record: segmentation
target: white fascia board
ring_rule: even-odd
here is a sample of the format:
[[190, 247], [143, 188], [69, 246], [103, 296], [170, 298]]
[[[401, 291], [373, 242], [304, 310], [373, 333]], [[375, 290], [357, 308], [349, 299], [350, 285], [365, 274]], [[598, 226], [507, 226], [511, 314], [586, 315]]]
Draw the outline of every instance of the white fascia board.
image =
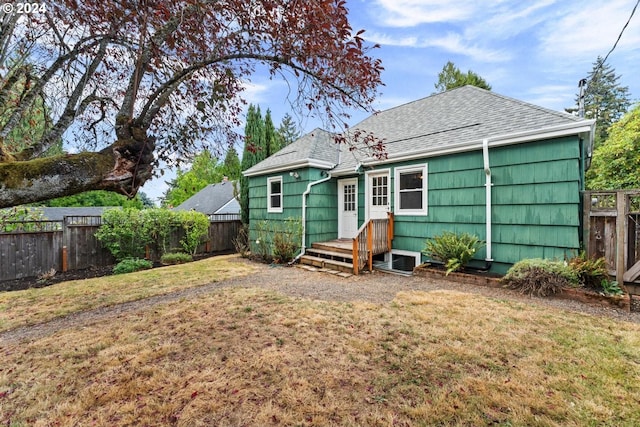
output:
[[[595, 120], [585, 120], [579, 122], [550, 127], [549, 128], [519, 132], [486, 138], [489, 140], [488, 147], [494, 147], [519, 144], [533, 141], [550, 139], [579, 134], [590, 134], [594, 131]], [[433, 157], [470, 151], [481, 150], [483, 147], [483, 139], [450, 145], [439, 148], [433, 148], [406, 153], [399, 153], [394, 155], [390, 155], [384, 160], [371, 159], [362, 161], [363, 165], [369, 166], [393, 162], [413, 160], [428, 157]]]
[[308, 159], [302, 161], [274, 166], [269, 168], [252, 171], [252, 168], [249, 169], [243, 172], [243, 176], [249, 177], [277, 173], [294, 169], [312, 167], [320, 169], [324, 169], [328, 170], [333, 169], [336, 165], [332, 163], [320, 160]]

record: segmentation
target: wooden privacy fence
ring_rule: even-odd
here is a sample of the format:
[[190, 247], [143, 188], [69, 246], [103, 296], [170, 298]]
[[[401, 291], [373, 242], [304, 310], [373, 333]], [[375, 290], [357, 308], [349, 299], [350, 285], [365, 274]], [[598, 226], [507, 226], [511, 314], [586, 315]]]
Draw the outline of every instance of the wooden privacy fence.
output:
[[[83, 269], [93, 267], [112, 265], [116, 262], [109, 251], [102, 247], [95, 235], [101, 224], [101, 216], [67, 216], [61, 221], [25, 221], [12, 223], [11, 232], [0, 233], [0, 281], [10, 280], [38, 276], [51, 270], [62, 271]], [[237, 215], [217, 218], [211, 218], [207, 242], [199, 248], [199, 253], [209, 253], [233, 251], [235, 248], [233, 242], [241, 227], [241, 223]], [[178, 242], [180, 238], [178, 231], [172, 239]]]
[[640, 190], [625, 190], [623, 191], [593, 191], [585, 192], [583, 197], [584, 211], [584, 233], [583, 240], [587, 254], [591, 257], [605, 257], [611, 275], [615, 276], [618, 283], [624, 284], [629, 292], [635, 294], [640, 294]]

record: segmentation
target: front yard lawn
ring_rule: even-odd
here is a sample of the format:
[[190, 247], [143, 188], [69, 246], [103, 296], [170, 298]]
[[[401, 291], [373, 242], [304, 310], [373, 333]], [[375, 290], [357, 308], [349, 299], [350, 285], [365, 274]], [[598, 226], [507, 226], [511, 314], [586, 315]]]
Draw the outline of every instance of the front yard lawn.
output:
[[[0, 372], [0, 419], [8, 426], [143, 425], [207, 426], [368, 426], [497, 425], [578, 426], [587, 425], [640, 426], [640, 325], [450, 291], [400, 293], [390, 304], [324, 302], [289, 297], [259, 289], [223, 288], [202, 297], [164, 304], [121, 316], [116, 322], [69, 330], [22, 345], [2, 345]], [[43, 298], [33, 294], [33, 304], [40, 306]]]

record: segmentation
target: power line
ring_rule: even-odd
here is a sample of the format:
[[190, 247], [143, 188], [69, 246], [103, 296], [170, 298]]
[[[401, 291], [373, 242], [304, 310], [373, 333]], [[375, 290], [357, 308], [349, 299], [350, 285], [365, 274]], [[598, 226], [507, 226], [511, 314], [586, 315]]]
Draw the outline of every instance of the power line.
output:
[[582, 117], [583, 111], [583, 102], [584, 92], [589, 83], [594, 80], [597, 74], [604, 65], [610, 54], [614, 51], [618, 44], [624, 32], [628, 26], [635, 13], [637, 8], [640, 3], [640, 0], [638, 0], [635, 5], [630, 15], [622, 29], [619, 34], [613, 46], [605, 56], [603, 60], [599, 61], [599, 62], [593, 72], [591, 79], [588, 82], [587, 79], [581, 79], [579, 82], [580, 91], [579, 102], [579, 116]]
[[627, 21], [621, 31], [616, 41], [613, 46], [610, 50], [606, 55], [602, 63], [606, 62], [607, 59], [617, 46], [624, 32], [628, 26], [630, 22], [630, 21], [634, 15], [639, 4], [640, 4], [640, 0], [638, 0], [635, 5]]

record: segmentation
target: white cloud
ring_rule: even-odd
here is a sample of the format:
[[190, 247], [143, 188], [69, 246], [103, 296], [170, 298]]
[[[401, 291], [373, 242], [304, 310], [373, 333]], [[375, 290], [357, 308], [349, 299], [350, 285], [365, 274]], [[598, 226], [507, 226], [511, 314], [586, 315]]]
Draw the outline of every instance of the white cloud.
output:
[[472, 18], [475, 14], [478, 7], [485, 7], [475, 0], [459, 0], [455, 2], [448, 0], [377, 0], [376, 3], [381, 9], [376, 17], [381, 25], [393, 27], [411, 27], [427, 23], [449, 22], [462, 21]]
[[[543, 54], [548, 57], [572, 59], [588, 57], [593, 62], [598, 55], [604, 56], [612, 47], [630, 15], [633, 6], [632, 2], [625, 0], [611, 0], [606, 2], [593, 1], [567, 11], [556, 20], [549, 21], [545, 24], [540, 47]], [[617, 52], [638, 50], [640, 43], [640, 13], [636, 13], [623, 35], [616, 49]]]

